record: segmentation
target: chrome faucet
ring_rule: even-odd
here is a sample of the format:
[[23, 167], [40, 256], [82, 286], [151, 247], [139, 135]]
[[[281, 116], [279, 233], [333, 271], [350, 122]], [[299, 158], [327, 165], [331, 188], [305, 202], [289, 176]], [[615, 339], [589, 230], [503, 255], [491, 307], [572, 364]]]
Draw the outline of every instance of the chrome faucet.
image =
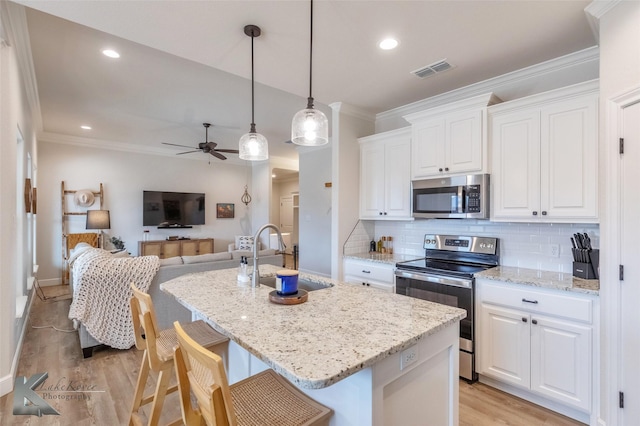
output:
[[260, 278], [259, 269], [258, 247], [260, 244], [259, 239], [260, 235], [265, 229], [270, 228], [274, 229], [277, 233], [279, 239], [280, 251], [283, 253], [286, 247], [280, 229], [276, 225], [268, 223], [264, 225], [260, 228], [259, 228], [254, 237], [253, 256], [253, 272], [251, 276], [251, 283], [252, 287], [258, 287]]

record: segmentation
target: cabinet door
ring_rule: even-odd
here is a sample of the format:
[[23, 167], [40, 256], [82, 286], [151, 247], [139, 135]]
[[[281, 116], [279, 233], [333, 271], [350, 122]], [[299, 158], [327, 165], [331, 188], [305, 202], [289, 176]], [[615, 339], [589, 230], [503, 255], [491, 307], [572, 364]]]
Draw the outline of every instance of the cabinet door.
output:
[[538, 109], [533, 111], [523, 111], [492, 117], [491, 122], [491, 135], [493, 155], [492, 162], [492, 186], [491, 191], [492, 207], [491, 212], [492, 220], [510, 220], [517, 219], [536, 220], [540, 215], [540, 118]]
[[409, 135], [405, 138], [400, 138], [390, 141], [385, 144], [385, 163], [384, 194], [385, 204], [383, 216], [396, 218], [401, 217], [407, 218], [411, 217], [411, 184], [410, 171], [408, 166], [410, 159], [411, 141]]
[[530, 346], [529, 315], [513, 310], [498, 307], [493, 305], [482, 303], [479, 314], [478, 362], [478, 372], [507, 383], [528, 389], [530, 385]]
[[161, 258], [167, 258], [179, 256], [181, 255], [181, 241], [164, 241], [162, 244], [163, 250]]
[[468, 111], [448, 116], [446, 120], [445, 147], [445, 160], [444, 158], [445, 173], [456, 173], [478, 171], [482, 169], [482, 111]]
[[214, 239], [199, 239], [201, 240], [197, 240], [198, 244], [198, 254], [205, 254], [214, 253]]
[[361, 145], [360, 160], [361, 173], [360, 178], [360, 217], [363, 219], [376, 219], [382, 216], [384, 208], [384, 171], [385, 157], [384, 145], [379, 143], [369, 143]]
[[591, 356], [592, 344], [591, 329], [592, 328], [536, 315], [531, 316], [531, 389], [550, 397], [583, 410], [590, 411], [591, 407]]
[[186, 256], [193, 256], [199, 254], [198, 251], [198, 244], [199, 240], [184, 240], [182, 241], [181, 242], [181, 255]]
[[161, 253], [162, 255], [162, 247], [163, 241], [154, 241], [152, 242], [140, 242], [140, 255], [143, 256], [154, 255], [162, 258]]
[[443, 174], [445, 165], [445, 120], [441, 118], [413, 124], [412, 129], [411, 170], [411, 179], [437, 176]]
[[598, 146], [597, 141], [598, 99], [597, 95], [558, 102], [541, 109], [541, 213], [551, 219], [559, 218], [563, 219], [580, 218], [596, 222], [598, 217], [597, 202], [598, 164], [597, 158]]

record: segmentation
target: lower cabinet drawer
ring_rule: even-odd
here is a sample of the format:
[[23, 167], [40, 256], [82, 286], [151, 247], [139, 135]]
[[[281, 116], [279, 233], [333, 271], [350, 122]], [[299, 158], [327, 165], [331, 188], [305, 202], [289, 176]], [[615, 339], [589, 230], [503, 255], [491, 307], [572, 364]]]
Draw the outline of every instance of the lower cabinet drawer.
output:
[[359, 261], [348, 259], [344, 261], [344, 273], [345, 277], [348, 276], [361, 278], [365, 280], [369, 280], [387, 283], [393, 286], [394, 280], [394, 265], [377, 264], [373, 262]]
[[481, 301], [537, 313], [547, 314], [562, 318], [581, 321], [591, 324], [593, 320], [592, 314], [593, 310], [593, 302], [587, 296], [583, 297], [567, 294], [559, 290], [535, 289], [517, 284], [509, 284], [495, 283], [489, 280], [482, 280], [482, 285], [477, 287], [480, 292]]

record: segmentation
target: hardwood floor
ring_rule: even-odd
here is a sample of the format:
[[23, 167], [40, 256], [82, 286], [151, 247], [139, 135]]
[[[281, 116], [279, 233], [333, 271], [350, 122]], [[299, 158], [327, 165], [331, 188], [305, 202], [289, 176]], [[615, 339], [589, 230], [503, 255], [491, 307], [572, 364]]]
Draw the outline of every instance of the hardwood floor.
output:
[[[38, 390], [37, 394], [59, 412], [59, 416], [47, 415], [41, 416], [13, 415], [13, 393], [0, 398], [0, 425], [67, 425], [82, 426], [87, 425], [110, 426], [127, 425], [135, 381], [138, 374], [142, 353], [135, 349], [119, 350], [108, 348], [94, 351], [93, 358], [83, 359], [76, 332], [57, 331], [73, 329], [71, 321], [67, 318], [70, 302], [67, 293], [67, 286], [45, 287], [46, 300], [35, 299], [18, 369], [18, 375], [28, 378], [37, 373], [47, 372], [48, 376], [43, 388], [52, 388], [52, 391]], [[530, 426], [546, 425], [561, 426], [583, 424], [479, 383], [471, 385], [464, 381], [460, 381], [460, 426], [490, 426], [497, 425]], [[177, 394], [172, 394], [166, 399], [161, 425], [180, 416]], [[54, 390], [55, 386], [78, 389], [76, 392], [63, 392]], [[148, 385], [146, 393], [152, 393], [152, 384]]]

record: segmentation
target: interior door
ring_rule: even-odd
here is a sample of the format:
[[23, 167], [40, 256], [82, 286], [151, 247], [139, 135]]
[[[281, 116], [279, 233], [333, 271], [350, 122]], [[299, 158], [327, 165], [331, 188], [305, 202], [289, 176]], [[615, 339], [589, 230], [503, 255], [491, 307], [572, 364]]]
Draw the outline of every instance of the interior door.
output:
[[621, 157], [621, 228], [620, 232], [621, 248], [621, 262], [624, 267], [624, 281], [620, 281], [621, 331], [621, 340], [620, 355], [622, 364], [620, 382], [620, 391], [624, 392], [624, 408], [621, 413], [624, 425], [635, 425], [640, 417], [640, 371], [640, 339], [637, 334], [640, 326], [640, 310], [637, 305], [640, 298], [640, 266], [637, 259], [637, 242], [640, 237], [640, 195], [637, 183], [640, 179], [640, 170], [638, 166], [640, 162], [640, 102], [626, 107], [623, 111], [623, 119], [624, 153]]
[[[292, 195], [285, 197], [280, 197], [280, 229], [282, 233], [287, 233], [292, 235], [294, 230], [294, 220], [293, 199]], [[287, 246], [285, 250], [286, 253], [291, 254], [292, 252], [292, 247], [289, 239], [289, 242], [284, 242]]]

